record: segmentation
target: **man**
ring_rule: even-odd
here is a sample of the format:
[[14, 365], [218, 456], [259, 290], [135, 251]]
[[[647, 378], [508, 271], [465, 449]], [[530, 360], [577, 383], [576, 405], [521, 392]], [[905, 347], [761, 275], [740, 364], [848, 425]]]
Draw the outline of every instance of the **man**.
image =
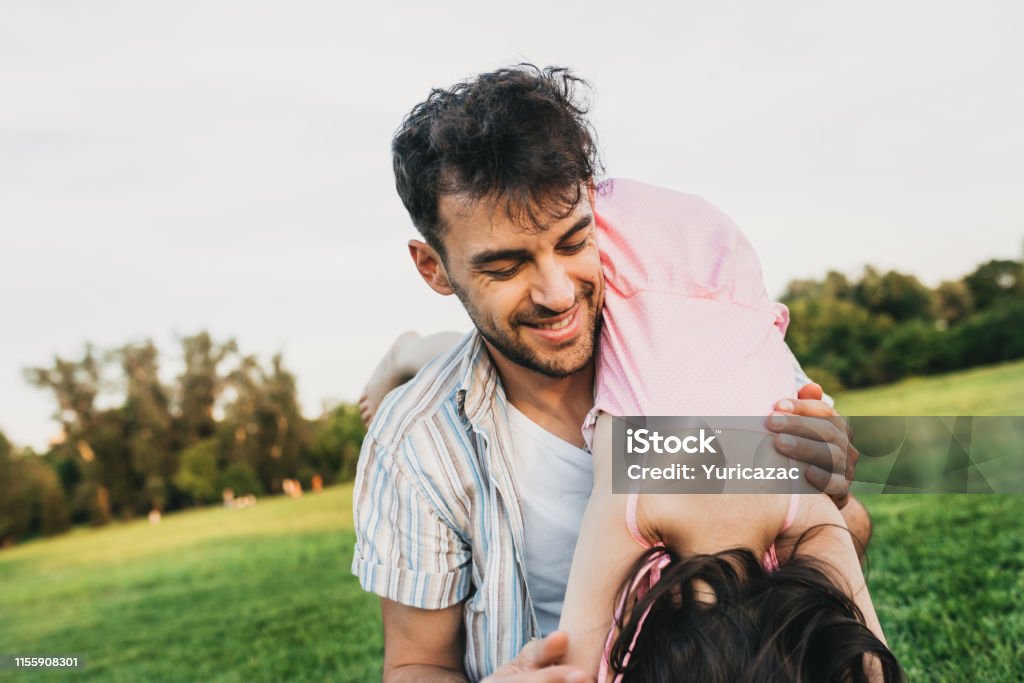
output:
[[[357, 541], [353, 567], [364, 588], [381, 596], [385, 642], [384, 681], [587, 681], [590, 674], [556, 665], [566, 646], [565, 635], [554, 632], [591, 476], [580, 425], [593, 405], [594, 359], [604, 292], [601, 257], [594, 239], [593, 180], [599, 168], [594, 139], [575, 90], [583, 83], [565, 70], [521, 66], [482, 75], [445, 91], [436, 90], [406, 117], [392, 144], [397, 189], [424, 241], [412, 240], [408, 248], [421, 277], [437, 293], [459, 297], [476, 328], [452, 351], [433, 360], [412, 381], [388, 395], [373, 419], [360, 458], [354, 501]], [[839, 420], [799, 418], [836, 418], [815, 384], [809, 386], [769, 421], [782, 452], [826, 468], [809, 470], [808, 478], [844, 506], [855, 455]], [[797, 386], [809, 383], [797, 366]]]

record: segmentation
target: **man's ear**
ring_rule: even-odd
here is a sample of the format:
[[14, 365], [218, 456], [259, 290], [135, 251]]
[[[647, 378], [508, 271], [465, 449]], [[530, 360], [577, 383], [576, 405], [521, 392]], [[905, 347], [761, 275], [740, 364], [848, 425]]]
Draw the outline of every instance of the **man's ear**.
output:
[[409, 252], [419, 273], [426, 283], [435, 291], [443, 295], [452, 295], [454, 291], [443, 263], [439, 255], [434, 248], [424, 242], [417, 240], [409, 240], [408, 245]]

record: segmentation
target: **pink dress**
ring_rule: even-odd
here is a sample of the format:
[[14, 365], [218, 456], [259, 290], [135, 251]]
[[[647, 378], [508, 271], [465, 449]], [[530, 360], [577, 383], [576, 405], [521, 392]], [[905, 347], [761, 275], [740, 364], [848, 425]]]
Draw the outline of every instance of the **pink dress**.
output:
[[[783, 339], [789, 318], [786, 306], [772, 301], [765, 292], [759, 260], [743, 233], [722, 213], [698, 197], [627, 180], [614, 179], [599, 185], [595, 205], [598, 238], [605, 280], [603, 322], [595, 385], [595, 406], [584, 425], [588, 440], [599, 412], [618, 416], [669, 415], [696, 416], [767, 416], [778, 399], [796, 396], [791, 357]], [[634, 578], [632, 591], [641, 596], [656, 583], [669, 560], [666, 553], [653, 558]], [[633, 538], [646, 549], [652, 546], [638, 531], [635, 493], [628, 496], [626, 524]], [[597, 682], [606, 681], [614, 628], [608, 635]], [[778, 567], [774, 543], [765, 554], [764, 565], [769, 571]], [[793, 495], [781, 533], [794, 521], [798, 498]], [[625, 596], [616, 609], [621, 617]], [[636, 631], [638, 636], [646, 613]]]
[[771, 300], [765, 291], [758, 257], [744, 235], [725, 215], [698, 197], [632, 181], [616, 179], [603, 182], [598, 188], [595, 206], [597, 234], [605, 280], [603, 321], [596, 379], [595, 410], [619, 416], [660, 415], [766, 416], [778, 399], [795, 396], [792, 360], [783, 338], [789, 320], [787, 307]]

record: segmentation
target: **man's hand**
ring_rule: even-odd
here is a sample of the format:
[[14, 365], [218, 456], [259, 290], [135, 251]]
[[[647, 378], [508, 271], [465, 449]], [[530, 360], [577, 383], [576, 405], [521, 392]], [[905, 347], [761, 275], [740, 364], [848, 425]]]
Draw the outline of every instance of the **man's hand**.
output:
[[859, 455], [858, 450], [851, 444], [851, 431], [845, 420], [830, 406], [822, 400], [823, 392], [818, 384], [809, 384], [799, 389], [797, 400], [785, 399], [776, 403], [775, 410], [767, 419], [767, 427], [778, 435], [775, 439], [776, 448], [783, 454], [812, 465], [807, 471], [806, 477], [810, 483], [830, 496], [841, 510], [849, 500], [849, 487]]
[[568, 636], [563, 632], [556, 631], [543, 639], [531, 641], [524, 646], [515, 660], [501, 667], [480, 683], [594, 683], [594, 678], [579, 668], [556, 664], [566, 655], [568, 647]]

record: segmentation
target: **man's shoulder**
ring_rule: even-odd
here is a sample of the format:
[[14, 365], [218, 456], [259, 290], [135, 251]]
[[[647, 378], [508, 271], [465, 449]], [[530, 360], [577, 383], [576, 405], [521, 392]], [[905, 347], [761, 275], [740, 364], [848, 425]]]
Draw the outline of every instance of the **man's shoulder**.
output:
[[419, 500], [426, 502], [448, 527], [460, 533], [467, 526], [465, 511], [479, 478], [473, 442], [468, 421], [461, 410], [459, 393], [479, 349], [474, 332], [470, 334], [451, 351], [440, 354], [423, 367], [415, 377], [386, 396], [369, 428], [359, 459], [357, 481], [368, 481], [386, 471], [394, 489], [388, 494], [387, 490], [366, 486], [361, 489], [364, 497], [356, 505], [373, 506], [372, 498], [379, 495], [396, 495], [395, 491], [417, 491]]
[[450, 426], [455, 427], [452, 421], [458, 414], [458, 393], [466, 366], [473, 351], [474, 335], [471, 331], [455, 348], [440, 354], [425, 365], [412, 379], [390, 392], [383, 400], [368, 430], [367, 437], [373, 440], [378, 447], [392, 449], [426, 429], [440, 419]]

